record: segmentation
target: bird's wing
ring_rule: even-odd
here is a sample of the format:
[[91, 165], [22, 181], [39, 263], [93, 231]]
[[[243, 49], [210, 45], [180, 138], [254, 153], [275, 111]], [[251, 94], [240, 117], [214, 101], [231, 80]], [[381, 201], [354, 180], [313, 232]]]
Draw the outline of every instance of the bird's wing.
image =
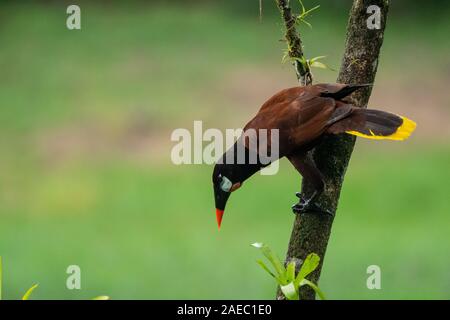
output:
[[299, 87], [293, 87], [285, 89], [277, 93], [267, 100], [260, 108], [259, 113], [264, 111], [267, 109], [273, 109], [285, 104], [287, 104], [293, 101], [299, 97], [309, 94], [310, 92], [307, 87], [303, 87], [297, 86]]
[[329, 120], [328, 119], [327, 125], [329, 126], [347, 117], [351, 114], [355, 107], [352, 105], [348, 104], [338, 101], [336, 101], [336, 107]]
[[297, 124], [290, 129], [290, 143], [295, 147], [300, 147], [320, 137], [325, 131], [331, 118], [332, 118], [336, 108], [336, 101], [331, 98], [317, 96], [306, 101], [298, 100], [298, 102], [293, 102], [299, 104], [297, 116]]
[[258, 133], [260, 129], [267, 129], [270, 138], [270, 131], [274, 129], [279, 129], [279, 143], [280, 154], [285, 154], [319, 137], [325, 131], [327, 124], [335, 109], [336, 105], [334, 99], [319, 96], [320, 93], [314, 87], [309, 90], [299, 87], [285, 90], [274, 96], [265, 103], [258, 113], [244, 128], [244, 133], [251, 129]]
[[340, 100], [348, 96], [355, 91], [359, 89], [372, 86], [371, 84], [341, 84], [335, 83], [333, 84], [318, 84], [314, 85], [320, 92], [320, 96], [325, 97], [330, 97], [336, 100]]

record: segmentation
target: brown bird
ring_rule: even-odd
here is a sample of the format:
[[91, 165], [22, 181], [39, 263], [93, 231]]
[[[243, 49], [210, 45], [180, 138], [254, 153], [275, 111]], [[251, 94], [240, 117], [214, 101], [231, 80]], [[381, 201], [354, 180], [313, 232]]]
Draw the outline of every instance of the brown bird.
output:
[[[329, 84], [317, 84], [303, 87], [295, 87], [283, 90], [276, 94], [263, 104], [256, 116], [247, 123], [240, 138], [219, 160], [215, 165], [212, 178], [214, 189], [217, 222], [220, 227], [224, 210], [230, 194], [241, 186], [243, 182], [264, 167], [270, 164], [262, 155], [274, 152], [274, 142], [269, 138], [273, 129], [278, 129], [278, 158], [287, 157], [300, 174], [311, 183], [315, 190], [309, 198], [304, 197], [299, 193], [295, 193], [300, 200], [292, 208], [294, 213], [313, 212], [328, 213], [315, 204], [314, 200], [323, 192], [325, 185], [322, 174], [316, 167], [313, 160], [308, 156], [308, 151], [315, 147], [325, 135], [345, 133], [371, 139], [405, 140], [414, 130], [417, 124], [407, 118], [383, 111], [355, 107], [344, 99], [354, 91], [371, 85]], [[249, 132], [263, 132], [264, 134], [255, 136], [256, 142], [252, 143]]]

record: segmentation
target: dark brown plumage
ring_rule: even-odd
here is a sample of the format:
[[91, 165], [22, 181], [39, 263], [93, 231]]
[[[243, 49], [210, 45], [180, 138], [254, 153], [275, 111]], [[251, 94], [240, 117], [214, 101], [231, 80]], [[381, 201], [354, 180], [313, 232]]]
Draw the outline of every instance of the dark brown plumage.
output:
[[[316, 189], [311, 198], [305, 200], [299, 194], [300, 202], [293, 207], [294, 212], [298, 213], [308, 211], [322, 211], [314, 203], [314, 199], [324, 190], [324, 184], [322, 175], [308, 155], [308, 151], [318, 144], [324, 135], [331, 134], [347, 133], [371, 139], [381, 139], [402, 140], [408, 137], [415, 128], [415, 123], [409, 119], [386, 112], [377, 110], [357, 108], [343, 99], [353, 92], [368, 85], [326, 84], [318, 84], [304, 87], [295, 87], [283, 90], [276, 94], [264, 103], [254, 118], [250, 120], [244, 128], [243, 137], [236, 142], [235, 146], [226, 152], [220, 161], [216, 164], [213, 175], [217, 214], [219, 225], [227, 201], [231, 191], [237, 189], [246, 179], [266, 165], [260, 162], [253, 164], [247, 163], [237, 164], [236, 152], [242, 143], [245, 147], [246, 159], [254, 152], [261, 156], [260, 141], [256, 144], [251, 144], [245, 136], [253, 128], [257, 133], [261, 129], [267, 129], [269, 138], [271, 130], [277, 129], [279, 133], [279, 158], [286, 157], [305, 179], [309, 180]], [[234, 151], [233, 163], [226, 163], [226, 154]], [[226, 179], [231, 189], [221, 187]], [[268, 139], [267, 148], [271, 150], [270, 138]]]

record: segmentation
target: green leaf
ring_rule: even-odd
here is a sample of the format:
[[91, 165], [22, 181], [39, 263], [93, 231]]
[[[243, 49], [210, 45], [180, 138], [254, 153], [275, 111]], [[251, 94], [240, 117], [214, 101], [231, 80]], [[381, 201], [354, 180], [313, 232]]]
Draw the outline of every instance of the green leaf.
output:
[[289, 54], [288, 50], [285, 50], [282, 57], [282, 63], [285, 63], [288, 59], [289, 61], [290, 56], [289, 58]]
[[303, 4], [302, 0], [299, 0], [299, 2], [302, 8], [302, 13], [306, 12], [305, 11], [305, 8]]
[[321, 299], [322, 300], [326, 300], [324, 293], [320, 290], [318, 286], [317, 286], [313, 283], [310, 281], [306, 279], [304, 279], [300, 282], [300, 286], [302, 286], [307, 285], [311, 287]]
[[286, 270], [286, 278], [288, 282], [294, 282], [295, 280], [295, 269], [296, 265], [294, 260], [293, 260], [287, 265]]
[[310, 67], [322, 68], [323, 69], [328, 69], [332, 71], [334, 71], [336, 70], [330, 67], [324, 63], [317, 61], [324, 58], [326, 58], [326, 56], [318, 56], [307, 60]]
[[321, 62], [316, 61], [311, 63], [310, 62], [310, 67], [314, 67], [319, 68], [326, 69], [328, 68], [325, 64]]
[[286, 284], [286, 274], [285, 276], [286, 271], [283, 265], [280, 260], [272, 251], [268, 246], [262, 243], [255, 243], [251, 245], [259, 249], [260, 249], [264, 256], [270, 261], [274, 268], [277, 274], [277, 280], [279, 281], [280, 285], [282, 285]]
[[23, 294], [22, 300], [28, 300], [33, 291], [38, 287], [38, 284], [34, 284], [31, 288], [30, 287], [24, 295]]
[[326, 56], [316, 56], [318, 57], [314, 57], [308, 60], [311, 62], [312, 63], [321, 59], [326, 58]]
[[269, 247], [265, 246], [261, 248], [261, 249], [266, 258], [270, 261], [278, 275], [278, 279], [283, 285], [286, 279], [285, 275], [286, 271], [283, 265], [280, 260], [272, 251]]
[[291, 57], [290, 56], [291, 60], [296, 61], [302, 64], [305, 70], [306, 70], [310, 69], [308, 67], [308, 60], [307, 60], [303, 57]]
[[311, 273], [316, 269], [320, 262], [320, 258], [317, 254], [313, 253], [312, 253], [308, 255], [303, 263], [295, 281], [297, 287], [299, 285], [304, 278]]
[[108, 296], [99, 296], [92, 298], [92, 300], [110, 300], [110, 297]]
[[311, 28], [312, 28], [311, 24], [308, 22], [307, 22], [305, 18], [311, 14], [314, 11], [320, 7], [320, 5], [318, 5], [308, 10], [306, 10], [301, 0], [299, 0], [302, 10], [300, 14], [296, 16], [296, 18], [295, 22], [298, 24], [301, 22], [305, 23], [307, 25]]
[[263, 261], [259, 260], [257, 260], [257, 263], [268, 273], [273, 277], [276, 279], [277, 279], [277, 276], [272, 272], [271, 271], [265, 264]]
[[268, 246], [262, 243], [253, 243], [252, 246], [262, 251], [265, 257], [269, 260], [276, 270], [277, 275], [269, 269], [267, 265], [262, 260], [257, 260], [257, 263], [269, 274], [276, 279], [284, 296], [289, 300], [299, 300], [299, 288], [302, 286], [307, 285], [311, 287], [322, 300], [326, 300], [322, 291], [313, 283], [307, 279], [304, 278], [315, 270], [318, 266], [320, 262], [320, 258], [315, 252], [308, 255], [302, 265], [299, 272], [296, 277], [295, 273], [296, 269], [296, 260], [291, 260], [285, 268], [280, 260], [271, 250]]
[[312, 29], [312, 25], [308, 22], [307, 21], [302, 19], [301, 22], [302, 22], [308, 26], [308, 27]]
[[280, 286], [280, 288], [285, 297], [289, 300], [299, 300], [299, 296], [298, 291], [297, 291], [293, 282], [291, 282], [284, 286]]
[[[305, 17], [311, 13], [312, 12], [316, 10], [321, 6], [319, 5], [316, 6], [308, 10], [303, 12], [302, 15]], [[304, 8], [303, 9], [304, 11]]]
[[310, 63], [310, 67], [314, 67], [318, 68], [327, 69], [332, 71], [336, 71], [336, 70], [321, 62], [316, 61], [312, 63]]

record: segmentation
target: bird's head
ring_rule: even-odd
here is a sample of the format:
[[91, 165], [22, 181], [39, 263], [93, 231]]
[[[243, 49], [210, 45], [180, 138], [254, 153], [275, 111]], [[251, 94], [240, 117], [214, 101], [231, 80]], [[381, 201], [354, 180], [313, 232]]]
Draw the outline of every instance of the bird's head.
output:
[[226, 204], [231, 193], [236, 190], [242, 185], [242, 181], [237, 181], [236, 175], [234, 171], [234, 166], [230, 164], [216, 164], [214, 168], [212, 179], [213, 183], [215, 201], [216, 211], [216, 216], [219, 229], [220, 229], [222, 218], [225, 208]]

